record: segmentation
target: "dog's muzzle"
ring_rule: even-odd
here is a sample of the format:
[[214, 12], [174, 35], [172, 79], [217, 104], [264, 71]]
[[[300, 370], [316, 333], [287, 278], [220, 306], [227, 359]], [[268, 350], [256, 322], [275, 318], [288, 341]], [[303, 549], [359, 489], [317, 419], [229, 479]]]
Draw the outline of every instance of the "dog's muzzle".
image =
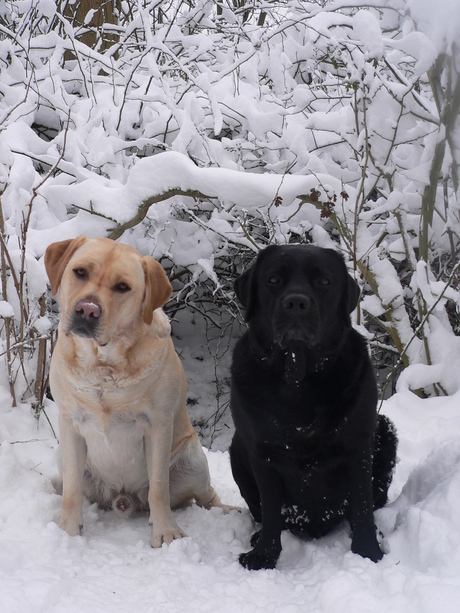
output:
[[76, 335], [89, 338], [95, 338], [102, 313], [101, 307], [92, 299], [83, 299], [76, 304], [70, 326], [68, 331]]
[[274, 341], [284, 349], [293, 341], [298, 341], [307, 343], [311, 347], [319, 342], [319, 336], [320, 314], [315, 300], [310, 296], [304, 293], [297, 292], [286, 295], [280, 298], [276, 307], [273, 320]]

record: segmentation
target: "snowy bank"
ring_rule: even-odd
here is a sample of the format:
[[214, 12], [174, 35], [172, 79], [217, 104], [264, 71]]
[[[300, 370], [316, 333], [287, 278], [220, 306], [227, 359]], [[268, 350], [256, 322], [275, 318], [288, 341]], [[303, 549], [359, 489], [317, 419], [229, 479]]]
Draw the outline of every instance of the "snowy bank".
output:
[[[351, 553], [348, 529], [344, 526], [319, 541], [303, 542], [288, 533], [283, 533], [283, 550], [276, 570], [253, 572], [242, 569], [237, 560], [238, 553], [248, 549], [253, 526], [247, 510], [225, 516], [217, 509], [210, 512], [194, 506], [175, 513], [189, 536], [159, 550], [150, 549], [147, 517], [136, 518], [123, 522], [111, 512], [103, 512], [86, 503], [84, 508], [85, 536], [71, 538], [57, 527], [61, 498], [55, 494], [50, 480], [56, 473], [54, 454], [56, 443], [45, 418], [37, 425], [28, 406], [10, 410], [5, 391], [1, 411], [0, 484], [0, 589], [3, 612], [81, 613], [88, 611], [99, 613], [125, 611], [173, 613], [217, 611], [221, 612], [308, 613], [388, 612], [397, 613], [456, 613], [460, 596], [460, 396], [421, 400], [408, 392], [397, 394], [384, 404], [384, 411], [396, 422], [400, 438], [399, 461], [390, 494], [392, 502], [375, 515], [387, 554], [378, 565]], [[225, 502], [243, 504], [230, 472], [228, 452], [208, 452], [214, 485]], [[56, 409], [50, 401], [45, 408], [52, 422], [56, 422]]]

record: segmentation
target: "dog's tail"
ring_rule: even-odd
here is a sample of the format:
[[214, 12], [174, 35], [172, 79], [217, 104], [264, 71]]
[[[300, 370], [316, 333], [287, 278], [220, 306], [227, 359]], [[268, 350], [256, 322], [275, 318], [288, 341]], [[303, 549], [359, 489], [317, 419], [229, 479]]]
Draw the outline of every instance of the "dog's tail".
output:
[[373, 488], [374, 510], [382, 507], [387, 503], [388, 497], [388, 492], [397, 458], [397, 438], [396, 429], [392, 421], [384, 415], [378, 415], [377, 427], [374, 436], [373, 478]]

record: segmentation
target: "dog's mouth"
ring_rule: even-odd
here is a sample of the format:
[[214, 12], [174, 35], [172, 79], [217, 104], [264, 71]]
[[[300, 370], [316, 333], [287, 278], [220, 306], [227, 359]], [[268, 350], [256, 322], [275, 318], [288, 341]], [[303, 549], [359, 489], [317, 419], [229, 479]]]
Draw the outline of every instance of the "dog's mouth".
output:
[[297, 327], [293, 327], [283, 332], [277, 331], [274, 337], [274, 342], [279, 345], [283, 349], [287, 349], [294, 343], [304, 343], [309, 347], [313, 347], [317, 345], [319, 341], [316, 335]]
[[75, 306], [68, 330], [66, 334], [72, 334], [79, 337], [92, 339], [98, 342], [98, 338], [100, 331], [100, 326], [102, 314], [102, 309], [98, 303], [93, 298], [88, 298], [79, 301]]
[[275, 343], [279, 345], [282, 349], [288, 349], [291, 345], [300, 343], [312, 347], [316, 346], [320, 341], [320, 317], [318, 308], [316, 303], [312, 296], [299, 292], [292, 292], [280, 297], [277, 303], [272, 321], [273, 337]]
[[88, 323], [79, 321], [74, 318], [69, 326], [67, 331], [67, 335], [72, 334], [84, 338], [89, 338], [97, 341], [99, 324]]
[[279, 345], [282, 349], [288, 349], [293, 343], [296, 344], [301, 343], [311, 348], [319, 344], [320, 340], [319, 329], [319, 323], [315, 326], [312, 322], [296, 321], [291, 323], [289, 322], [284, 321], [280, 322], [275, 322], [274, 329], [274, 342]]
[[78, 337], [92, 340], [96, 342], [99, 347], [105, 347], [108, 345], [108, 341], [100, 339], [96, 329], [91, 330], [83, 326], [73, 326], [71, 325], [66, 333], [66, 336], [73, 335]]

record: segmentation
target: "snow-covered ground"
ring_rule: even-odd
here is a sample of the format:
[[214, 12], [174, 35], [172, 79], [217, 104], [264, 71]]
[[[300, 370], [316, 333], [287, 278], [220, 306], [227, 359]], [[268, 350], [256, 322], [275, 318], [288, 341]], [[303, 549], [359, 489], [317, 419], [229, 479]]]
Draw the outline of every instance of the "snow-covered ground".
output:
[[[111, 512], [103, 512], [85, 502], [84, 510], [85, 531], [82, 537], [70, 537], [57, 527], [61, 499], [54, 491], [51, 480], [56, 474], [55, 456], [56, 440], [43, 414], [37, 424], [28, 405], [12, 409], [7, 388], [0, 388], [0, 612], [5, 613], [85, 613], [148, 612], [163, 613], [204, 612], [275, 613], [362, 613], [455, 613], [460, 609], [460, 393], [447, 398], [420, 399], [408, 391], [397, 394], [384, 404], [383, 411], [395, 421], [400, 437], [399, 460], [390, 494], [391, 503], [375, 515], [387, 554], [378, 565], [351, 553], [347, 526], [318, 541], [302, 542], [288, 533], [283, 533], [283, 550], [276, 570], [252, 572], [242, 568], [237, 561], [238, 553], [248, 550], [253, 524], [247, 509], [224, 516], [220, 510], [206, 511], [195, 506], [175, 512], [178, 523], [189, 536], [159, 550], [150, 549], [147, 517], [121, 520]], [[208, 457], [214, 485], [225, 502], [244, 506], [231, 474], [227, 451], [209, 451]], [[57, 410], [50, 400], [45, 408], [51, 423], [56, 424]], [[213, 402], [205, 385], [199, 403]], [[193, 376], [194, 395], [199, 396], [199, 381]], [[218, 447], [229, 438], [228, 428]]]

